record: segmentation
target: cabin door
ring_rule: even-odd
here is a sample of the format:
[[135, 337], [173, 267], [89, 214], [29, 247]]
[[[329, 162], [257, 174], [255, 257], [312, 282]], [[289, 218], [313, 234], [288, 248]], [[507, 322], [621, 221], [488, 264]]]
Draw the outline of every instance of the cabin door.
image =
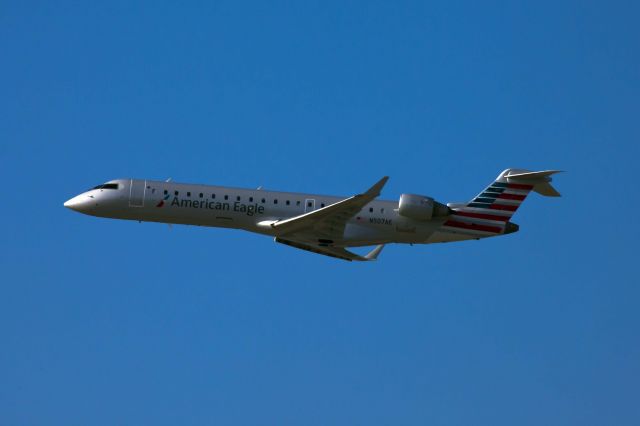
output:
[[141, 180], [131, 179], [130, 186], [130, 192], [129, 207], [143, 207], [144, 203], [146, 188], [146, 180]]

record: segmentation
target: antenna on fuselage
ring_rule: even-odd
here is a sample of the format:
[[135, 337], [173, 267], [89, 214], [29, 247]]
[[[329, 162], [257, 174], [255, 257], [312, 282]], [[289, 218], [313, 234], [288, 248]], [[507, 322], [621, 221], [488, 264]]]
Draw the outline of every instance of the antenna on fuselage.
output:
[[167, 178], [165, 182], [169, 182], [173, 179], [170, 177], [168, 179]]
[[263, 186], [261, 185], [259, 186], [258, 186], [257, 190], [262, 190]]

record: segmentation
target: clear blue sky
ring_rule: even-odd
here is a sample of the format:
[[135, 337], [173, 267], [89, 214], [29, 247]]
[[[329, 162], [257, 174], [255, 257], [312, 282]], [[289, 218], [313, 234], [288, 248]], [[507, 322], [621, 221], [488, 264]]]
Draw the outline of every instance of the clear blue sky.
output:
[[[637, 226], [640, 88], [638, 2], [189, 2], [107, 2], [103, 3], [5, 2], [0, 9], [0, 177], [3, 183], [0, 302], [0, 424], [5, 425], [610, 425], [640, 425], [640, 331]], [[447, 245], [386, 247], [378, 263], [351, 264], [279, 246], [266, 237], [236, 231], [95, 219], [64, 209], [61, 203], [84, 189], [116, 177], [132, 177], [349, 195], [363, 190], [384, 175], [392, 176], [382, 196], [393, 200], [404, 192], [428, 194], [443, 202], [468, 200], [506, 167], [567, 170], [554, 181], [563, 198], [530, 197], [513, 220], [521, 225], [520, 233], [490, 240]]]

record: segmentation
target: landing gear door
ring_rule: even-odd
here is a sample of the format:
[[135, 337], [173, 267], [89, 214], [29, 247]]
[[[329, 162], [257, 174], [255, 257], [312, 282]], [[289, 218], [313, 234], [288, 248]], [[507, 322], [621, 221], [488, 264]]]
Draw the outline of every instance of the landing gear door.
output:
[[144, 207], [144, 203], [146, 188], [146, 180], [141, 180], [131, 179], [130, 184], [130, 192], [129, 207]]
[[315, 199], [305, 199], [305, 213], [310, 212], [315, 210]]

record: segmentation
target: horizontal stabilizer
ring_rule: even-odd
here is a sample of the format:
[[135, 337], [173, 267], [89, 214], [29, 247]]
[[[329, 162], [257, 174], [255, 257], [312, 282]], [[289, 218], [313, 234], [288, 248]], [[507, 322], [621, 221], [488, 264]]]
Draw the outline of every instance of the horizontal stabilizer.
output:
[[547, 171], [530, 172], [516, 173], [512, 174], [510, 173], [504, 176], [509, 183], [520, 183], [533, 185], [533, 190], [539, 194], [545, 196], [557, 197], [561, 195], [550, 183], [552, 179], [550, 176], [560, 172], [559, 170], [545, 170]]
[[509, 179], [526, 180], [538, 180], [547, 178], [552, 175], [558, 173], [563, 172], [559, 170], [547, 170], [545, 171], [531, 172], [508, 174], [504, 176]]

